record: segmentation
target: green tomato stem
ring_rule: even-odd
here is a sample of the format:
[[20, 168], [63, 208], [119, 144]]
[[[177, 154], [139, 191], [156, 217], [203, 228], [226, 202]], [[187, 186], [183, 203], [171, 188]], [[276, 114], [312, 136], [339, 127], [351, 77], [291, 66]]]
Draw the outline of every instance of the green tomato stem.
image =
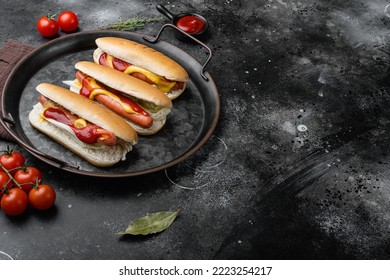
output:
[[7, 170], [1, 163], [0, 166], [3, 170], [10, 178], [10, 180], [12, 180], [17, 187], [21, 189], [22, 188], [20, 184], [16, 181], [9, 171], [10, 170]]

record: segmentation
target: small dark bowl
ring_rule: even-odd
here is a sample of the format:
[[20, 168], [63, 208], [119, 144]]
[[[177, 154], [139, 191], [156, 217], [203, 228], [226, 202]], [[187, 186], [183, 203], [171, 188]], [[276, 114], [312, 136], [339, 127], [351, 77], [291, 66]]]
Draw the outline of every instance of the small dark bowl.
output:
[[[159, 4], [155, 7], [158, 11], [169, 19], [170, 19], [173, 25], [177, 26], [177, 22], [182, 18], [186, 16], [193, 16], [199, 18], [204, 23], [204, 27], [200, 31], [191, 33], [189, 32], [185, 32], [187, 33], [194, 37], [199, 38], [203, 37], [205, 33], [206, 34], [209, 27], [209, 24], [206, 18], [199, 14], [191, 12], [176, 14], [172, 14], [169, 10], [165, 8], [165, 6]], [[181, 40], [186, 41], [190, 40], [188, 37], [180, 33], [177, 33], [177, 37]]]

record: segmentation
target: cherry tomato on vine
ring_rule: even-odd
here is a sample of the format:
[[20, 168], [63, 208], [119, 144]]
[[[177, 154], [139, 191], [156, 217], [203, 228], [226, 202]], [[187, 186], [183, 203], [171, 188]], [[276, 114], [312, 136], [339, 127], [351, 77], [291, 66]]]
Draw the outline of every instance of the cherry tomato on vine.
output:
[[37, 20], [37, 28], [39, 32], [42, 36], [50, 38], [51, 37], [55, 36], [58, 32], [59, 28], [59, 24], [58, 23], [53, 17], [54, 16], [43, 16]]
[[3, 150], [3, 154], [0, 157], [0, 164], [6, 169], [13, 175], [15, 174], [18, 168], [24, 165], [25, 161], [25, 157], [20, 153], [15, 151], [8, 146], [7, 150]]
[[13, 185], [13, 182], [9, 175], [5, 172], [4, 171], [0, 171], [0, 190], [6, 189], [10, 189]]
[[15, 173], [14, 178], [16, 182], [18, 182], [22, 189], [28, 194], [35, 184], [39, 183], [38, 184], [42, 182], [42, 175], [40, 171], [36, 168], [32, 166], [23, 166]]
[[40, 210], [44, 210], [48, 209], [54, 205], [56, 198], [56, 194], [54, 190], [51, 186], [44, 184], [42, 184], [32, 188], [28, 196], [30, 204], [34, 208]]
[[21, 214], [24, 213], [28, 206], [28, 198], [25, 192], [22, 190], [18, 188], [12, 188], [12, 189], [5, 191], [1, 200], [1, 207], [4, 213], [10, 216], [16, 216]]
[[8, 189], [7, 188], [0, 185], [0, 201], [1, 203], [1, 199], [3, 195], [3, 193], [4, 191]]
[[60, 27], [62, 31], [67, 32], [72, 32], [76, 30], [78, 26], [78, 19], [77, 15], [73, 12], [68, 10], [61, 13], [60, 14], [57, 19], [59, 27]]

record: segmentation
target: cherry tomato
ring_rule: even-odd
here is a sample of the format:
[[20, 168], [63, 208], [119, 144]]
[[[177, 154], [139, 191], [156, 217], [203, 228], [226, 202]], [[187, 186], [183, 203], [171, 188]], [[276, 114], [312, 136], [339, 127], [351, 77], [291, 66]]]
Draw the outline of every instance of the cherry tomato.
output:
[[16, 216], [22, 214], [27, 209], [28, 203], [28, 198], [25, 192], [22, 190], [18, 188], [13, 188], [11, 189], [6, 191], [1, 199], [1, 207], [4, 213], [10, 216]]
[[40, 171], [36, 168], [32, 166], [24, 166], [17, 170], [17, 171], [14, 176], [15, 181], [19, 183], [22, 189], [28, 194], [35, 184], [43, 182], [42, 181], [42, 175]]
[[61, 13], [60, 14], [57, 19], [59, 26], [63, 32], [72, 32], [76, 30], [78, 26], [78, 18], [76, 14], [74, 12], [70, 11], [65, 11]]
[[2, 171], [0, 171], [0, 191], [4, 189], [9, 189], [13, 186], [13, 182], [10, 177], [6, 172]]
[[35, 187], [30, 191], [28, 196], [31, 206], [39, 210], [44, 210], [48, 209], [54, 205], [56, 198], [56, 194], [54, 190], [51, 186], [44, 184], [42, 184]]
[[24, 157], [21, 153], [14, 151], [8, 147], [7, 146], [7, 150], [4, 150], [2, 155], [0, 157], [0, 164], [6, 169], [13, 175], [14, 175], [19, 167], [23, 166], [25, 162], [25, 158]]
[[7, 188], [0, 185], [0, 201], [1, 203], [1, 199], [3, 195], [5, 189], [6, 191]]
[[53, 17], [54, 16], [42, 16], [37, 22], [37, 28], [39, 32], [42, 36], [50, 38], [50, 37], [54, 37], [58, 32], [59, 28], [59, 26], [57, 22]]

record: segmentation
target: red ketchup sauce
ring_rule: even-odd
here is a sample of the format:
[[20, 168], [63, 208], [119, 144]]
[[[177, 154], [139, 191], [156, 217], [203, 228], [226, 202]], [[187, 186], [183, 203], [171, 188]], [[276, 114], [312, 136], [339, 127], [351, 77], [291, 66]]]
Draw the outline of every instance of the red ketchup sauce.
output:
[[122, 72], [123, 72], [130, 66], [132, 65], [128, 63], [123, 61], [124, 60], [121, 60], [117, 58], [113, 58], [113, 65], [114, 69], [118, 70]]
[[83, 142], [88, 144], [92, 144], [96, 143], [101, 134], [96, 132], [97, 126], [93, 125], [87, 125], [86, 127], [82, 128], [78, 128], [74, 126], [74, 123], [64, 111], [57, 108], [52, 107], [48, 107], [44, 112], [44, 117], [52, 119], [69, 126], [75, 133], [76, 137], [82, 141]]
[[200, 32], [201, 31], [204, 29], [205, 25], [204, 21], [200, 18], [196, 16], [190, 15], [182, 17], [176, 22], [176, 26], [186, 32], [191, 34]]
[[[130, 66], [133, 65], [117, 58], [113, 57], [112, 60], [112, 67], [117, 70], [123, 72]], [[129, 74], [132, 76], [139, 79], [149, 83], [149, 84], [153, 84], [153, 82], [149, 80], [146, 76], [140, 73], [134, 72], [136, 73]], [[99, 58], [99, 64], [104, 66], [108, 66], [110, 67], [107, 62], [107, 53], [102, 53]]]
[[[131, 64], [117, 58], [113, 57], [112, 64], [113, 64], [113, 68], [119, 71], [124, 72]], [[107, 62], [107, 53], [102, 53], [99, 58], [99, 64], [105, 66], [109, 66]]]
[[99, 58], [99, 64], [105, 66], [109, 66], [107, 63], [107, 55], [106, 53], [102, 53]]

